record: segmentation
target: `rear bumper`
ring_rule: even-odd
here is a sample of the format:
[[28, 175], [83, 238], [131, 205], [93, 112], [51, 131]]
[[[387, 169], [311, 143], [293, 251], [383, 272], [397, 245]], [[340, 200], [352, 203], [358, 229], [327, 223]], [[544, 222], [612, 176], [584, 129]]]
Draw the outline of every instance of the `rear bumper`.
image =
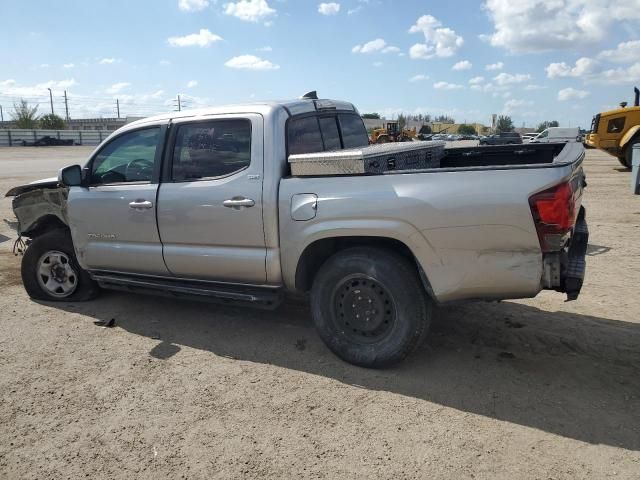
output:
[[572, 236], [568, 245], [563, 251], [545, 254], [543, 258], [544, 265], [543, 282], [543, 288], [562, 292], [567, 294], [567, 301], [577, 300], [582, 287], [586, 271], [586, 255], [589, 235], [585, 208], [581, 207]]

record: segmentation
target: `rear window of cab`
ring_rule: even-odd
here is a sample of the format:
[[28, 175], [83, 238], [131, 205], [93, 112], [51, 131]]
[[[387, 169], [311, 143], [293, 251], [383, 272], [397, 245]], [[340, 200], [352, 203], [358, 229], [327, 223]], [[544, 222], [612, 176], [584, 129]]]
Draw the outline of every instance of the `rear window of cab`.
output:
[[364, 123], [359, 115], [354, 113], [339, 113], [337, 114], [321, 114], [289, 119], [287, 127], [287, 149], [289, 155], [296, 154], [312, 153], [368, 146], [368, 137]]

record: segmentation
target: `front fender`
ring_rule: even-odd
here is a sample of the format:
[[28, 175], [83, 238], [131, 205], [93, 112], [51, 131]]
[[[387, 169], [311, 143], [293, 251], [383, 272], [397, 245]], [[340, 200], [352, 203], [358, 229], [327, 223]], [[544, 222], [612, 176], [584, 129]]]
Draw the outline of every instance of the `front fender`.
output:
[[45, 220], [48, 222], [53, 220], [59, 224], [68, 225], [68, 220], [66, 210], [68, 188], [60, 187], [62, 188], [47, 188], [31, 190], [15, 196], [12, 202], [13, 211], [18, 221], [18, 234], [28, 236], [32, 232], [39, 229]]
[[630, 142], [636, 135], [640, 130], [640, 125], [636, 125], [628, 130], [623, 136], [620, 142], [620, 149], [624, 148], [626, 144]]

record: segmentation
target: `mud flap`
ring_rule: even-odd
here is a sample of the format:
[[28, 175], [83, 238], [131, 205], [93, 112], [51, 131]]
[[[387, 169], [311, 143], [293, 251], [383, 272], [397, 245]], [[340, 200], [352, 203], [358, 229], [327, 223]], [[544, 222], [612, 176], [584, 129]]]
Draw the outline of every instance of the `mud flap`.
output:
[[582, 288], [586, 270], [586, 256], [589, 234], [586, 219], [586, 210], [581, 206], [566, 259], [566, 263], [563, 262], [561, 274], [561, 285], [562, 289], [567, 295], [567, 301], [576, 300]]

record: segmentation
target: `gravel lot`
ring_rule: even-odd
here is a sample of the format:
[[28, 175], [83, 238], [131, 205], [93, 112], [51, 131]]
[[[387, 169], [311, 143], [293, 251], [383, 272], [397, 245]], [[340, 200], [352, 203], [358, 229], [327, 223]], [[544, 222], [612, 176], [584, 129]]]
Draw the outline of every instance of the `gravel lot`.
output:
[[[563, 295], [547, 292], [527, 301], [471, 304], [438, 309], [431, 335], [418, 353], [394, 370], [371, 371], [347, 365], [330, 354], [314, 333], [306, 304], [287, 304], [273, 313], [105, 291], [97, 301], [81, 304], [43, 304], [29, 300], [22, 289], [18, 258], [10, 253], [15, 234], [6, 222], [0, 222], [0, 478], [222, 478], [464, 478], [513, 479], [640, 478], [640, 198], [629, 194], [629, 172], [622, 170], [615, 159], [599, 151], [588, 150], [586, 204], [591, 233], [586, 284], [578, 301], [565, 304]], [[91, 150], [83, 147], [0, 148], [0, 193], [20, 183], [54, 175], [58, 167], [83, 160]], [[0, 217], [13, 222], [9, 198], [0, 199]], [[115, 328], [98, 328], [93, 321], [115, 318]]]

